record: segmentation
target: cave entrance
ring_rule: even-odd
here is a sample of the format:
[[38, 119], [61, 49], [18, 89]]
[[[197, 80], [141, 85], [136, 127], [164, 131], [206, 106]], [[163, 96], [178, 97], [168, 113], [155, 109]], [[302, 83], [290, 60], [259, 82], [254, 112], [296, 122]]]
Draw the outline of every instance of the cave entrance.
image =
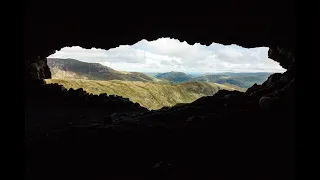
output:
[[286, 71], [278, 63], [268, 58], [268, 47], [251, 48], [249, 49], [234, 45], [225, 45], [213, 43], [209, 46], [202, 45], [198, 43], [191, 45], [186, 42], [180, 42], [179, 40], [168, 38], [161, 38], [154, 41], [142, 40], [133, 45], [123, 45], [112, 49], [106, 50], [95, 48], [87, 49], [77, 46], [63, 48], [48, 57], [48, 65], [51, 69], [52, 79], [47, 79], [46, 83], [56, 83], [64, 85], [67, 89], [71, 88], [75, 89], [82, 88], [89, 93], [96, 94], [106, 93], [110, 95], [122, 96], [140, 104], [140, 105], [149, 109], [159, 109], [163, 107], [170, 107], [178, 104], [189, 103], [203, 96], [207, 96], [215, 94], [218, 90], [222, 89], [244, 91], [255, 83], [261, 84], [273, 73]]

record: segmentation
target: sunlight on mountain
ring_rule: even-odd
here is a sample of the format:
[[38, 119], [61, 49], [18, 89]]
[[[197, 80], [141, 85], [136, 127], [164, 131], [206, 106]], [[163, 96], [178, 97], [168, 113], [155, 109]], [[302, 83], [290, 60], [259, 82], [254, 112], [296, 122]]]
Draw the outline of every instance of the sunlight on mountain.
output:
[[133, 45], [123, 45], [112, 49], [106, 50], [94, 48], [89, 49], [85, 49], [78, 46], [61, 48], [62, 49], [49, 56], [47, 61], [52, 73], [52, 79], [46, 81], [49, 83], [56, 83], [64, 85], [67, 88], [82, 88], [90, 93], [97, 94], [104, 93], [122, 96], [140, 104], [145, 107], [151, 109], [158, 109], [165, 106], [173, 106], [178, 103], [190, 103], [203, 96], [209, 96], [215, 94], [218, 90], [222, 89], [244, 91], [255, 83], [260, 84], [264, 82], [272, 73], [279, 72], [284, 72], [284, 69], [276, 62], [268, 58], [268, 48], [264, 47], [247, 49], [236, 45], [231, 45], [227, 46], [215, 43], [208, 46], [197, 43], [193, 45], [175, 39], [167, 38], [162, 38], [152, 41], [142, 40]]

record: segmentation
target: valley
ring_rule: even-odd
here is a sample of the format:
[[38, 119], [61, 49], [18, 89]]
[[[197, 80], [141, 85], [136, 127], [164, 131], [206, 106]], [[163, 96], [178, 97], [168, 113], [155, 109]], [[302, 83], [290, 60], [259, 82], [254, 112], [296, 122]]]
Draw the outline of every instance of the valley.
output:
[[129, 98], [133, 102], [138, 102], [142, 106], [147, 108], [151, 110], [159, 109], [165, 106], [170, 107], [175, 105], [179, 103], [190, 103], [203, 96], [209, 96], [214, 94], [220, 90], [220, 89], [235, 90], [243, 91], [244, 89], [233, 87], [226, 85], [219, 84], [207, 82], [186, 82], [178, 84], [164, 84], [151, 82], [131, 81], [110, 80], [110, 81], [87, 80], [81, 79], [47, 79], [46, 82], [49, 83], [57, 83], [62, 85], [68, 89], [71, 88], [75, 89], [82, 88], [89, 93], [96, 94], [106, 93], [109, 95], [114, 95], [121, 96], [125, 98]]
[[106, 93], [109, 95], [115, 95], [130, 99], [133, 102], [137, 102], [142, 106], [152, 110], [160, 109], [163, 107], [171, 107], [180, 103], [190, 103], [204, 96], [210, 96], [223, 89], [228, 90], [235, 90], [244, 92], [249, 87], [256, 83], [261, 83], [265, 81], [271, 73], [231, 73], [209, 74], [194, 76], [181, 72], [152, 73], [128, 72], [118, 71], [98, 63], [91, 63], [83, 62], [73, 59], [66, 59], [48, 58], [48, 64], [52, 73], [52, 79], [46, 79], [46, 83], [55, 83], [60, 84], [68, 89], [71, 88], [75, 89], [82, 88], [89, 93], [96, 94]]

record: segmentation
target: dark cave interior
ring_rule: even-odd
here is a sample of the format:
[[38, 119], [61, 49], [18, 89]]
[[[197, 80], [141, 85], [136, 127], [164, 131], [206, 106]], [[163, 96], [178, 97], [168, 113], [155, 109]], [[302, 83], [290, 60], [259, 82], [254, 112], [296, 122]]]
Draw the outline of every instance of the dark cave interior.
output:
[[[56, 2], [45, 4], [41, 2], [31, 1], [26, 4], [24, 33], [25, 37], [25, 84], [26, 96], [25, 109], [26, 179], [180, 179], [294, 179], [294, 126], [296, 61], [295, 56], [295, 15], [293, 2], [279, 1], [269, 1], [262, 5], [254, 2], [244, 1], [240, 3], [227, 1], [237, 5], [227, 7], [222, 5], [215, 9], [215, 14], [199, 16], [145, 16], [125, 15], [125, 9], [112, 16], [111, 12], [106, 12], [106, 7], [92, 2], [75, 6], [71, 3], [60, 4]], [[268, 57], [278, 62], [287, 71], [278, 76], [271, 75], [262, 85], [254, 85], [244, 93], [236, 91], [220, 91], [214, 95], [201, 98], [192, 103], [174, 108], [149, 111], [138, 104], [119, 97], [103, 94], [91, 96], [82, 89], [75, 89], [66, 90], [63, 86], [56, 84], [50, 85], [45, 83], [43, 79], [50, 78], [51, 74], [46, 62], [46, 57], [62, 47], [77, 45], [86, 48], [94, 47], [108, 49], [124, 44], [132, 44], [142, 39], [153, 40], [161, 37], [170, 37], [193, 44], [197, 42], [208, 45], [214, 42], [225, 44], [235, 44], [245, 47], [270, 47]], [[101, 121], [93, 122], [85, 118], [89, 114], [93, 114]], [[85, 125], [78, 125], [80, 121], [86, 121]], [[252, 12], [235, 14], [240, 10], [244, 12]]]

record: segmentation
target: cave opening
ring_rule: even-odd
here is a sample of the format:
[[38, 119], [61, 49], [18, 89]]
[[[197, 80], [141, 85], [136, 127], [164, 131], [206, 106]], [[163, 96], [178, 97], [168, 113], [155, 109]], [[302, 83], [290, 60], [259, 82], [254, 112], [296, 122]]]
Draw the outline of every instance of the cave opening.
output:
[[[230, 16], [230, 6], [221, 6], [215, 9], [222, 10], [224, 16], [186, 17], [175, 17], [167, 16], [136, 18], [129, 23], [128, 16], [122, 16], [124, 21], [110, 21], [114, 18], [106, 18], [106, 5], [100, 11], [95, 8], [88, 8], [87, 3], [81, 13], [74, 12], [74, 4], [63, 13], [64, 4], [50, 12], [49, 6], [31, 10], [26, 25], [26, 62], [31, 65], [26, 68], [33, 78], [29, 78], [27, 82], [26, 124], [27, 166], [26, 175], [28, 179], [70, 179], [139, 179], [187, 179], [204, 179], [198, 176], [207, 176], [211, 179], [293, 179], [294, 163], [293, 129], [294, 115], [294, 95], [293, 91], [295, 75], [294, 53], [295, 27], [291, 16], [280, 17], [275, 8], [284, 13], [286, 9], [277, 2], [263, 4], [270, 7], [266, 16]], [[79, 90], [77, 86], [66, 90], [67, 80], [64, 86], [49, 83], [54, 80], [55, 74], [48, 72], [47, 59], [52, 50], [75, 45], [88, 49], [92, 47], [108, 49], [123, 44], [132, 44], [143, 38], [150, 40], [169, 36], [191, 43], [200, 42], [209, 46], [211, 42], [230, 44], [235, 43], [247, 48], [265, 46], [265, 57], [269, 57], [280, 64], [286, 71], [281, 69], [279, 74], [272, 74], [260, 85], [253, 85], [244, 92], [220, 91], [212, 96], [204, 96], [187, 105], [151, 111], [127, 99], [100, 92], [94, 95], [83, 91], [84, 87], [81, 82], [90, 80], [78, 80]], [[180, 50], [184, 55], [196, 55], [191, 64], [195, 69], [192, 75], [197, 76], [197, 65], [202, 63], [200, 54], [192, 50]], [[129, 66], [124, 70], [107, 63], [114, 70], [127, 72], [138, 71]], [[248, 5], [241, 2], [236, 8], [242, 12], [248, 12]], [[90, 11], [102, 13], [98, 16], [89, 13], [82, 17], [75, 18], [76, 15]], [[160, 72], [183, 71], [177, 65], [175, 70], [167, 68]], [[103, 87], [103, 82], [99, 81], [95, 85], [91, 84], [87, 87]], [[249, 68], [244, 64], [238, 65], [239, 69]], [[130, 90], [128, 86], [122, 85], [125, 92]], [[156, 68], [149, 67], [150, 73], [154, 73]], [[240, 62], [248, 61], [243, 55]], [[202, 69], [201, 73], [211, 73]], [[71, 72], [71, 77], [78, 75]], [[168, 45], [163, 47], [174, 49]], [[262, 64], [263, 69], [269, 67]], [[211, 71], [214, 67], [207, 66]], [[43, 82], [44, 77], [48, 83]], [[286, 8], [289, 3], [284, 3]], [[223, 65], [219, 62], [216, 66]], [[201, 46], [197, 43], [193, 46]]]
[[171, 38], [160, 38], [153, 41], [148, 41], [144, 39], [132, 45], [123, 45], [107, 50], [96, 48], [87, 49], [79, 46], [65, 47], [55, 52], [47, 57], [47, 62], [52, 74], [52, 79], [45, 79], [47, 83], [56, 83], [62, 85], [68, 89], [72, 88], [77, 89], [81, 88], [88, 93], [95, 95], [104, 94], [122, 97], [150, 110], [155, 110], [163, 108], [169, 108], [179, 104], [191, 103], [203, 96], [211, 96], [223, 89], [244, 92], [250, 87], [255, 84], [261, 84], [266, 81], [271, 74], [276, 73], [283, 73], [285, 70], [276, 62], [268, 58], [268, 47], [246, 48], [236, 45], [226, 45], [215, 43], [207, 46], [197, 43], [191, 45], [186, 42]]

